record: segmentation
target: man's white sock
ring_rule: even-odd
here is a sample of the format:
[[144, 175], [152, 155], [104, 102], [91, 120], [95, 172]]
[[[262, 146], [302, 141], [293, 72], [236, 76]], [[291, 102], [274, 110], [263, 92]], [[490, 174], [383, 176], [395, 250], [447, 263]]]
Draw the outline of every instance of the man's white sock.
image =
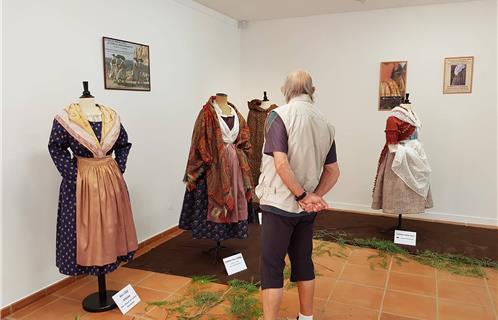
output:
[[313, 320], [313, 315], [309, 316], [301, 315], [303, 314], [299, 313], [299, 318], [297, 319], [302, 320]]

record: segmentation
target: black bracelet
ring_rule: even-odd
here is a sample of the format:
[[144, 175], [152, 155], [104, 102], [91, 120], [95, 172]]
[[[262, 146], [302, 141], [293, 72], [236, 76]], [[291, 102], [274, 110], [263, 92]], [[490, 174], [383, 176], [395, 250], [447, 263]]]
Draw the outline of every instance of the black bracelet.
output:
[[302, 194], [299, 196], [295, 196], [295, 200], [298, 202], [302, 200], [307, 196], [307, 192], [305, 191], [304, 190], [303, 194]]

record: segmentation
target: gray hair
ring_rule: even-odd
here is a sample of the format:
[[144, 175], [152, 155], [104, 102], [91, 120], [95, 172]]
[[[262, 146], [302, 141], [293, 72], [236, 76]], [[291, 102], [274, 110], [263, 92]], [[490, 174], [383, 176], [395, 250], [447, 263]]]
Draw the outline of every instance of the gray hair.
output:
[[286, 79], [284, 84], [281, 89], [287, 103], [293, 98], [301, 95], [306, 94], [310, 96], [311, 100], [313, 100], [313, 95], [315, 91], [312, 80], [311, 75], [305, 71], [300, 70], [292, 73], [288, 75]]

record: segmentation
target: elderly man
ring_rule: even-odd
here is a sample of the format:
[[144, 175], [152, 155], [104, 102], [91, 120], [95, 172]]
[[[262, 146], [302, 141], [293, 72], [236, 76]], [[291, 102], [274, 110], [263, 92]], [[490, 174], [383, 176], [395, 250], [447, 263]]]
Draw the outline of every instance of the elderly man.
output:
[[285, 265], [285, 255], [289, 254], [291, 265], [291, 282], [297, 282], [300, 304], [299, 320], [313, 320], [314, 270], [312, 259], [312, 245], [313, 225], [317, 212], [328, 208], [322, 197], [337, 183], [339, 175], [334, 137], [335, 130], [313, 104], [314, 89], [310, 75], [303, 71], [297, 71], [288, 76], [282, 89], [287, 103], [270, 113], [266, 123], [264, 152], [260, 177], [256, 192], [260, 200], [260, 205], [263, 212], [262, 235], [261, 279], [263, 294], [264, 320], [277, 320], [283, 292], [283, 272]]

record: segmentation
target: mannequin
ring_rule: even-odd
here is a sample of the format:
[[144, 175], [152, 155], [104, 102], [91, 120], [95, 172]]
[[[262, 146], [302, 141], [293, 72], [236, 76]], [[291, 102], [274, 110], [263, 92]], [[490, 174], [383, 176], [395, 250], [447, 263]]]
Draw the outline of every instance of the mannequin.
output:
[[214, 96], [209, 97], [207, 103], [203, 105], [194, 125], [191, 145], [184, 178], [186, 189], [179, 224], [180, 229], [192, 231], [193, 239], [206, 239], [215, 241], [217, 245], [204, 253], [210, 254], [215, 251], [215, 264], [221, 260], [221, 242], [232, 238], [243, 239], [248, 238], [248, 219], [253, 189], [249, 162], [248, 158], [251, 150], [249, 129], [244, 119], [233, 104], [229, 102], [226, 94], [219, 93]]
[[410, 112], [412, 112], [412, 105], [409, 99], [409, 95], [411, 94], [407, 93], [406, 92], [406, 96], [405, 98], [400, 106], [405, 109], [409, 111]]
[[267, 92], [265, 90], [264, 92], [264, 96], [262, 102], [260, 106], [261, 108], [266, 110], [272, 106], [272, 104], [270, 100], [269, 100], [267, 96]]
[[88, 296], [82, 301], [83, 309], [89, 312], [102, 312], [117, 308], [112, 298], [116, 291], [106, 289], [106, 274], [116, 270], [121, 263], [131, 260], [138, 246], [128, 190], [123, 177], [131, 144], [118, 115], [114, 110], [103, 105], [96, 105], [95, 99], [88, 90], [88, 81], [83, 81], [84, 90], [78, 104], [72, 103], [55, 116], [48, 146], [51, 157], [62, 178], [59, 194], [59, 202], [57, 218], [56, 249], [56, 264], [62, 274], [73, 276], [86, 275], [97, 275], [99, 291]]
[[[401, 105], [400, 103], [400, 107], [408, 111], [412, 114], [414, 114], [413, 112], [412, 105], [409, 99], [409, 93], [406, 93], [406, 96], [402, 103]], [[390, 144], [388, 145], [389, 151], [390, 153], [394, 153], [396, 152], [398, 148], [398, 144]]]
[[102, 114], [101, 110], [96, 103], [95, 99], [90, 93], [88, 89], [88, 81], [83, 81], [83, 85], [84, 89], [83, 93], [80, 97], [79, 101], [79, 105], [82, 112], [86, 115], [88, 120], [93, 121], [100, 121], [101, 114]]
[[[262, 153], [265, 137], [265, 126], [268, 115], [279, 106], [269, 101], [266, 90], [264, 92], [262, 100], [258, 99], [254, 99], [248, 102], [249, 114], [248, 112], [247, 122], [250, 129], [250, 139], [252, 150], [249, 158], [251, 167], [253, 181], [256, 185], [259, 179], [262, 157]], [[258, 213], [251, 222], [259, 223], [261, 220], [260, 216], [261, 212], [259, 208], [259, 199], [254, 195], [252, 206], [253, 204], [254, 211]]]
[[372, 207], [377, 210], [382, 209], [384, 213], [398, 215], [398, 226], [385, 231], [391, 231], [396, 228], [401, 230], [402, 224], [402, 215], [423, 213], [427, 209], [433, 206], [429, 177], [431, 172], [430, 166], [422, 144], [418, 139], [420, 129], [422, 125], [420, 120], [416, 115], [409, 100], [409, 93], [400, 105], [392, 109], [386, 123], [385, 133], [386, 137], [386, 142], [380, 156], [374, 185]]
[[221, 93], [217, 93], [216, 96], [216, 102], [221, 109], [222, 110], [222, 114], [227, 116], [231, 116], [232, 114], [230, 106], [228, 104], [228, 98], [227, 94]]

